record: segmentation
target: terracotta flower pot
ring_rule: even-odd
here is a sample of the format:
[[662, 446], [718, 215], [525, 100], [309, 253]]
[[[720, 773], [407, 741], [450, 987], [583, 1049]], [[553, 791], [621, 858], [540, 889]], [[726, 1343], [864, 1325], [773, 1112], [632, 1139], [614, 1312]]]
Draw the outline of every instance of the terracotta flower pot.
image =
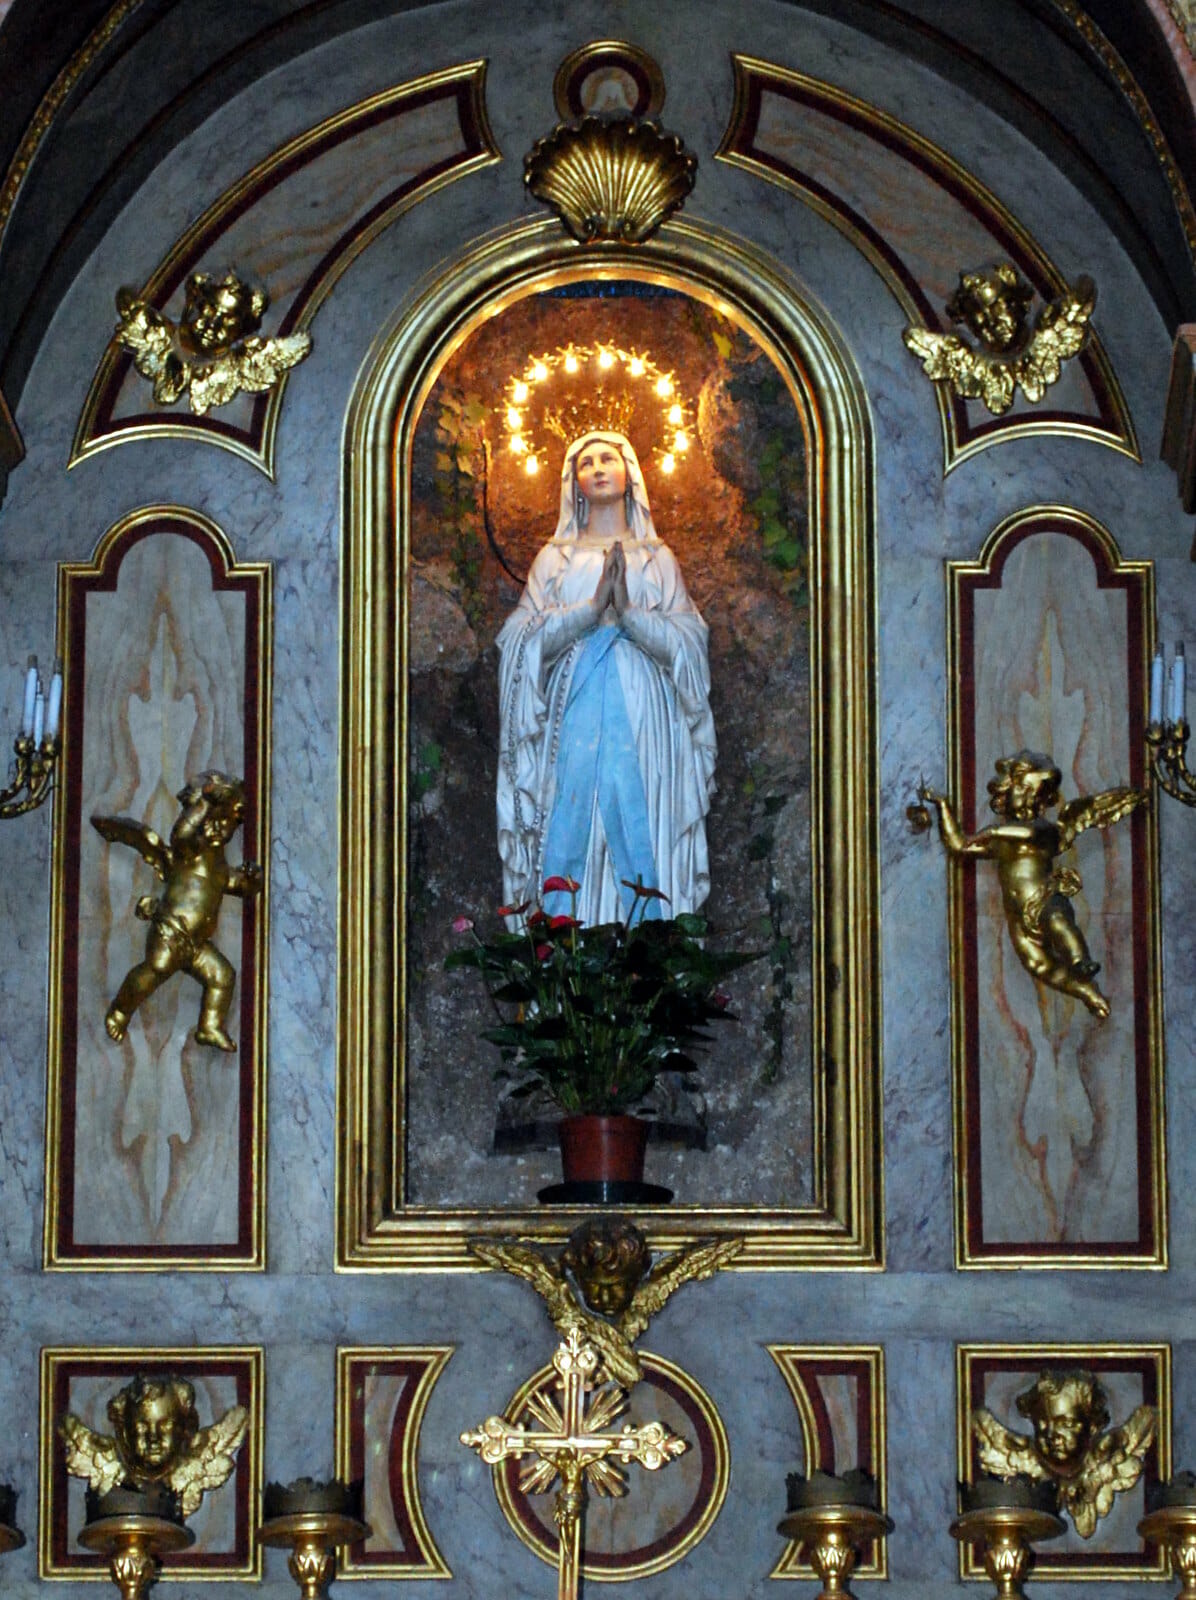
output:
[[558, 1129], [562, 1158], [563, 1178], [566, 1183], [599, 1181], [641, 1183], [643, 1179], [648, 1123], [643, 1119], [627, 1114], [607, 1115], [569, 1115], [561, 1119]]

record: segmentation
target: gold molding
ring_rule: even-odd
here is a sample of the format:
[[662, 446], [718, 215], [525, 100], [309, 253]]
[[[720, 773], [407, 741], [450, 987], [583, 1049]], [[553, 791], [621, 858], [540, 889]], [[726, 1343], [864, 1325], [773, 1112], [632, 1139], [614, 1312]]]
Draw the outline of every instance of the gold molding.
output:
[[[1024, 1366], [1029, 1373], [1050, 1368], [1085, 1368], [1095, 1361], [1110, 1362], [1148, 1359], [1154, 1362], [1158, 1394], [1157, 1460], [1160, 1481], [1170, 1478], [1172, 1471], [1171, 1418], [1172, 1414], [1171, 1345], [1164, 1343], [1028, 1343], [1024, 1344], [978, 1343], [956, 1345], [956, 1428], [957, 1480], [962, 1484], [972, 1483], [971, 1394], [972, 1363], [978, 1358], [1005, 1358], [1007, 1366]], [[1067, 1553], [1048, 1547], [1038, 1553], [1038, 1584], [1079, 1579], [1130, 1582], [1168, 1578], [1171, 1570], [1167, 1550], [1156, 1546], [1153, 1565], [1144, 1558], [1142, 1566], [1129, 1568], [1085, 1561], [1068, 1561]], [[958, 1576], [965, 1580], [989, 1580], [973, 1546], [965, 1540], [958, 1546]]]
[[481, 320], [530, 293], [580, 278], [630, 278], [665, 283], [707, 301], [748, 328], [785, 376], [807, 436], [811, 478], [811, 661], [813, 1008], [814, 1063], [834, 1062], [835, 1071], [815, 1073], [814, 1204], [787, 1210], [744, 1207], [658, 1209], [641, 1217], [654, 1249], [690, 1242], [699, 1233], [744, 1234], [747, 1243], [733, 1270], [877, 1266], [883, 1257], [880, 1073], [873, 463], [871, 424], [861, 381], [839, 337], [771, 258], [710, 225], [675, 218], [641, 246], [577, 246], [549, 219], [501, 228], [415, 290], [373, 347], [351, 402], [344, 429], [341, 650], [337, 1225], [337, 1267], [342, 1269], [477, 1270], [467, 1239], [514, 1234], [561, 1241], [580, 1218], [566, 1208], [487, 1211], [406, 1206], [404, 1190], [406, 756], [406, 580], [411, 499], [407, 480], [416, 418], [445, 360]]
[[[876, 1482], [881, 1510], [888, 1506], [885, 1355], [883, 1345], [852, 1344], [834, 1345], [771, 1343], [765, 1346], [782, 1376], [797, 1413], [803, 1441], [803, 1471], [807, 1477], [816, 1470], [841, 1472], [862, 1463], [834, 1463], [829, 1467], [821, 1460], [816, 1423], [810, 1398], [796, 1369], [799, 1361], [858, 1359], [868, 1364], [870, 1376], [870, 1423], [873, 1441], [871, 1472]], [[771, 1580], [816, 1580], [814, 1568], [804, 1557], [801, 1542], [790, 1540], [769, 1575]], [[876, 1539], [869, 1559], [858, 1562], [853, 1577], [887, 1579], [889, 1575], [887, 1539]]]
[[18, 195], [40, 147], [68, 96], [98, 55], [141, 4], [143, 0], [119, 0], [101, 20], [57, 75], [41, 100], [24, 132], [0, 186], [0, 246], [3, 245], [6, 228]]
[[[581, 1573], [587, 1583], [628, 1582], [666, 1571], [687, 1556], [705, 1537], [721, 1512], [730, 1482], [731, 1459], [727, 1432], [719, 1412], [706, 1390], [681, 1367], [663, 1357], [647, 1352], [640, 1352], [646, 1378], [656, 1372], [670, 1380], [690, 1398], [709, 1428], [714, 1448], [713, 1480], [708, 1503], [684, 1538], [677, 1545], [618, 1572], [591, 1569], [583, 1554]], [[491, 1468], [492, 1481], [501, 1513], [520, 1542], [543, 1562], [556, 1568], [558, 1560], [557, 1551], [537, 1536], [519, 1519], [502, 1464]], [[541, 1367], [522, 1384], [503, 1410], [504, 1417], [518, 1419], [530, 1394], [555, 1379], [554, 1369], [551, 1364]], [[635, 1392], [635, 1399], [642, 1400], [651, 1387], [642, 1383]]]
[[[1159, 911], [1158, 845], [1156, 804], [1141, 808], [1147, 835], [1145, 850], [1150, 927], [1135, 936], [1150, 939], [1151, 957], [1148, 994], [1151, 1106], [1139, 1110], [1150, 1119], [1149, 1136], [1153, 1173], [1149, 1205], [1156, 1252], [1151, 1256], [1117, 1256], [1080, 1246], [1048, 1257], [1013, 1247], [1000, 1256], [970, 1254], [969, 1185], [974, 1131], [966, 1126], [966, 1025], [963, 969], [952, 960], [951, 996], [952, 1116], [956, 1268], [981, 1270], [1024, 1269], [1167, 1269], [1168, 1253], [1161, 933]], [[962, 795], [964, 775], [961, 736], [963, 662], [959, 650], [962, 581], [988, 575], [1007, 538], [1025, 525], [1046, 517], [1057, 518], [1063, 531], [1069, 526], [1089, 533], [1102, 552], [1111, 573], [1142, 577], [1145, 587], [1141, 670], [1146, 683], [1154, 647], [1154, 562], [1123, 558], [1110, 530], [1088, 514], [1067, 505], [1039, 503], [1027, 506], [1002, 519], [988, 536], [976, 561], [945, 561], [949, 787], [954, 796]], [[948, 894], [949, 949], [962, 950], [965, 922], [963, 867], [951, 863]]]
[[[1123, 58], [1078, 0], [1052, 0], [1055, 6], [1082, 37], [1114, 79], [1148, 138], [1173, 199], [1190, 253], [1196, 260], [1196, 208], [1167, 140], [1148, 100]], [[1183, 25], [1185, 41], [1191, 46], [1190, 28]], [[1168, 7], [1174, 12], [1172, 0], [1167, 0]]]
[[160, 1256], [61, 1255], [59, 1251], [59, 1196], [70, 1163], [60, 1159], [63, 1112], [60, 1089], [64, 1016], [63, 995], [67, 944], [65, 839], [68, 795], [74, 764], [82, 755], [64, 733], [53, 809], [46, 1084], [43, 1270], [160, 1272], [166, 1267], [204, 1272], [261, 1271], [265, 1268], [267, 1110], [267, 1060], [269, 997], [269, 923], [272, 672], [273, 654], [272, 564], [238, 561], [231, 543], [218, 525], [202, 513], [179, 504], [145, 505], [121, 517], [98, 540], [91, 561], [58, 565], [57, 630], [65, 683], [70, 685], [73, 642], [68, 618], [71, 589], [75, 581], [101, 575], [115, 543], [149, 523], [169, 518], [206, 536], [220, 555], [227, 577], [257, 579], [259, 603], [257, 682], [257, 786], [258, 836], [244, 841], [244, 856], [260, 862], [264, 874], [255, 925], [255, 1116], [250, 1135], [251, 1194], [245, 1202], [251, 1207], [251, 1247], [248, 1255]]
[[[908, 146], [934, 168], [941, 170], [972, 199], [987, 228], [989, 218], [999, 223], [1056, 297], [1068, 291], [1066, 279], [1019, 221], [984, 184], [943, 150], [905, 123], [828, 82], [747, 54], [731, 55], [735, 78], [733, 110], [714, 158], [794, 195], [849, 240], [879, 275], [912, 325], [923, 326], [923, 311], [866, 230], [855, 226], [838, 208], [794, 178], [777, 172], [759, 159], [733, 148], [747, 126], [753, 79], [772, 80], [830, 101], [866, 124], [884, 141]], [[953, 410], [939, 384], [932, 387], [940, 421], [945, 476], [969, 458], [995, 445], [1036, 434], [1084, 439], [1111, 448], [1141, 465], [1142, 457], [1129, 408], [1098, 334], [1092, 331], [1088, 349], [1108, 389], [1111, 409], [1120, 434], [1083, 420], [1045, 420], [1023, 412], [962, 444], [957, 437]]]
[[[88, 1362], [127, 1366], [128, 1378], [140, 1371], [174, 1371], [181, 1362], [184, 1377], [205, 1362], [243, 1362], [249, 1377], [249, 1424], [237, 1465], [238, 1473], [244, 1461], [248, 1477], [247, 1560], [237, 1567], [203, 1570], [165, 1558], [163, 1576], [169, 1580], [191, 1582], [239, 1582], [262, 1577], [262, 1551], [255, 1537], [263, 1488], [265, 1363], [263, 1346], [53, 1346], [41, 1348], [39, 1370], [38, 1576], [42, 1581], [111, 1582], [105, 1563], [90, 1570], [74, 1565], [60, 1566], [53, 1555], [55, 1457], [60, 1448], [54, 1412], [54, 1392], [59, 1368], [68, 1363], [85, 1366]], [[120, 1385], [114, 1377], [114, 1390]]]
[[[190, 258], [198, 243], [281, 169], [300, 158], [306, 150], [346, 124], [445, 85], [465, 85], [482, 147], [477, 153], [420, 184], [377, 217], [343, 252], [330, 254], [320, 276], [308, 284], [302, 312], [289, 332], [306, 332], [341, 275], [379, 235], [412, 208], [455, 181], [502, 159], [486, 117], [484, 90], [487, 62], [480, 58], [403, 83], [362, 100], [334, 114], [283, 144], [229, 186], [173, 244], [141, 289], [141, 299], [156, 303], [165, 284]], [[290, 374], [284, 372], [267, 397], [260, 452], [242, 438], [205, 430], [178, 414], [94, 437], [92, 433], [108, 383], [123, 352], [113, 337], [99, 361], [80, 415], [67, 464], [68, 470], [93, 455], [142, 438], [178, 438], [209, 443], [247, 460], [274, 482], [274, 450], [279, 417]]]
[[453, 1344], [421, 1346], [373, 1346], [337, 1347], [336, 1357], [335, 1461], [337, 1475], [347, 1483], [356, 1475], [352, 1451], [352, 1415], [351, 1373], [355, 1364], [408, 1358], [423, 1359], [428, 1363], [417, 1382], [403, 1436], [403, 1480], [409, 1491], [408, 1509], [419, 1554], [424, 1558], [422, 1567], [372, 1561], [354, 1563], [353, 1546], [346, 1548], [338, 1564], [338, 1579], [447, 1579], [453, 1576], [432, 1535], [423, 1512], [418, 1475], [420, 1435], [427, 1406], [433, 1390], [456, 1348]]
[[610, 118], [592, 115], [570, 124], [560, 124], [548, 135], [536, 141], [524, 159], [524, 185], [529, 193], [554, 211], [569, 234], [582, 245], [610, 239], [638, 244], [655, 235], [665, 220], [679, 211], [694, 188], [698, 161], [677, 135], [666, 133], [656, 122], [632, 117]]
[[632, 114], [652, 118], [659, 115], [666, 97], [664, 78], [658, 63], [644, 50], [623, 40], [604, 38], [594, 40], [573, 50], [559, 64], [553, 80], [554, 105], [562, 121], [569, 121], [579, 114], [569, 103], [568, 92], [575, 80], [583, 80], [606, 64], [630, 71], [629, 63], [643, 73], [649, 101], [642, 110]]

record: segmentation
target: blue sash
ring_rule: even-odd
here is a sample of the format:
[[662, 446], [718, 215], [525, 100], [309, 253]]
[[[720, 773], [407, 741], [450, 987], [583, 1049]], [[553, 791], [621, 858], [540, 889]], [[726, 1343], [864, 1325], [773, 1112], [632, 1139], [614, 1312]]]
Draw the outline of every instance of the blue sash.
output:
[[[574, 668], [560, 730], [554, 802], [546, 833], [542, 861], [545, 878], [559, 874], [582, 882], [589, 848], [595, 797], [625, 914], [629, 913], [635, 896], [620, 881], [627, 878], [655, 888], [659, 885], [642, 774], [613, 649], [617, 639], [626, 637], [618, 627], [602, 627], [588, 637]], [[569, 912], [569, 896], [556, 890], [544, 898], [545, 910], [554, 915]], [[659, 919], [661, 901], [641, 902], [642, 916]]]

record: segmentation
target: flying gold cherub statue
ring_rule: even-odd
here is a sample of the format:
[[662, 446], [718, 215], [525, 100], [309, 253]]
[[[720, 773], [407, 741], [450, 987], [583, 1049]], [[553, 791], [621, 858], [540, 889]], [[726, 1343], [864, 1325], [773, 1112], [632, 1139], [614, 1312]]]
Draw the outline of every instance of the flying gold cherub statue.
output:
[[1009, 410], [1019, 384], [1028, 400], [1036, 403], [1060, 375], [1062, 363], [1080, 352], [1088, 336], [1088, 324], [1096, 302], [1096, 290], [1091, 278], [1079, 276], [1073, 288], [1043, 306], [1031, 331], [1028, 315], [1034, 292], [1007, 261], [960, 275], [959, 285], [945, 306], [951, 320], [968, 328], [979, 341], [980, 348], [971, 347], [962, 337], [910, 325], [902, 333], [908, 349], [921, 360], [925, 373], [932, 381], [945, 382], [960, 398], [977, 398], [996, 416]]
[[186, 282], [184, 311], [177, 326], [132, 288], [120, 288], [115, 298], [120, 319], [115, 334], [120, 346], [131, 353], [137, 371], [153, 381], [153, 398], [161, 404], [171, 404], [187, 393], [192, 411], [200, 415], [231, 400], [238, 393], [267, 391], [286, 370], [302, 361], [311, 350], [311, 336], [305, 332], [263, 339], [257, 335], [269, 300], [263, 289], [250, 287], [231, 270], [220, 278], [206, 272], [194, 272]]
[[212, 943], [224, 894], [246, 897], [261, 890], [261, 868], [251, 861], [232, 868], [225, 859], [224, 846], [244, 819], [244, 788], [240, 779], [210, 770], [185, 785], [178, 796], [183, 808], [172, 829], [169, 846], [152, 830], [130, 818], [92, 816], [92, 824], [107, 841], [126, 844], [137, 850], [167, 887], [159, 897], [143, 896], [137, 901], [136, 916], [149, 922], [145, 958], [127, 973], [105, 1016], [106, 1030], [115, 1041], [124, 1039], [132, 1013], [175, 972], [187, 971], [201, 983], [203, 989], [196, 1041], [231, 1053], [238, 1048], [223, 1027], [231, 1003], [236, 974], [231, 962]]
[[200, 1428], [193, 1384], [173, 1374], [156, 1377], [139, 1374], [108, 1401], [107, 1412], [114, 1433], [110, 1436], [94, 1432], [74, 1413], [67, 1413], [59, 1423], [69, 1475], [87, 1479], [91, 1490], [102, 1495], [121, 1483], [136, 1488], [159, 1483], [177, 1494], [181, 1513], [185, 1518], [198, 1509], [206, 1490], [218, 1488], [231, 1476], [249, 1421], [245, 1406], [233, 1406], [207, 1428]]
[[646, 1239], [635, 1225], [619, 1216], [588, 1221], [575, 1230], [556, 1259], [522, 1241], [470, 1241], [471, 1253], [490, 1266], [526, 1279], [544, 1300], [551, 1320], [563, 1339], [576, 1328], [602, 1359], [594, 1381], [611, 1380], [628, 1391], [641, 1379], [642, 1371], [634, 1344], [671, 1295], [685, 1283], [708, 1278], [734, 1258], [743, 1247], [743, 1238], [705, 1239], [664, 1256], [653, 1267]]
[[1106, 1431], [1110, 1416], [1105, 1390], [1091, 1373], [1083, 1371], [1045, 1372], [1015, 1400], [1019, 1414], [1033, 1421], [1033, 1438], [1007, 1430], [988, 1410], [979, 1407], [973, 1415], [972, 1429], [982, 1470], [1007, 1480], [1021, 1474], [1056, 1484], [1060, 1509], [1070, 1516], [1079, 1535], [1090, 1539], [1099, 1520], [1111, 1511], [1116, 1494], [1132, 1488], [1138, 1481], [1157, 1428], [1157, 1410], [1149, 1405], [1138, 1406], [1122, 1426]]
[[1110, 1005], [1093, 980], [1100, 967], [1091, 956], [1070, 902], [1083, 886], [1077, 870], [1055, 864], [1080, 833], [1092, 827], [1107, 828], [1147, 799], [1145, 792], [1124, 786], [1062, 804], [1055, 821], [1045, 814], [1060, 804], [1061, 772], [1049, 755], [1026, 750], [996, 761], [996, 777], [988, 782], [990, 805], [1001, 821], [969, 837], [962, 832], [948, 798], [922, 784], [917, 794], [922, 806], [910, 808], [911, 820], [918, 829], [930, 825], [925, 805], [937, 805], [941, 840], [952, 857], [995, 860], [1010, 939], [1023, 966], [1038, 982], [1079, 999], [1101, 1020], [1109, 1016]]

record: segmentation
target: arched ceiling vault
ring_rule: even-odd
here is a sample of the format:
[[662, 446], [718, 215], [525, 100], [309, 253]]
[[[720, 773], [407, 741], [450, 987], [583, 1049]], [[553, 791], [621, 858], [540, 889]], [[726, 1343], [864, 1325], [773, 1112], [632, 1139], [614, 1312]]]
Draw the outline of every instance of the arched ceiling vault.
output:
[[[0, 392], [14, 411], [42, 336], [67, 287], [124, 203], [168, 151], [235, 94], [280, 63], [385, 14], [422, 9], [416, 0], [154, 0], [15, 0], [0, 13], [0, 172], [8, 172], [0, 198]], [[893, 0], [788, 0], [871, 34], [966, 90], [1029, 137], [1097, 207], [1136, 265], [1169, 327], [1196, 317], [1196, 124], [1188, 86], [1196, 75], [1180, 28], [1171, 24], [1162, 0]]]

